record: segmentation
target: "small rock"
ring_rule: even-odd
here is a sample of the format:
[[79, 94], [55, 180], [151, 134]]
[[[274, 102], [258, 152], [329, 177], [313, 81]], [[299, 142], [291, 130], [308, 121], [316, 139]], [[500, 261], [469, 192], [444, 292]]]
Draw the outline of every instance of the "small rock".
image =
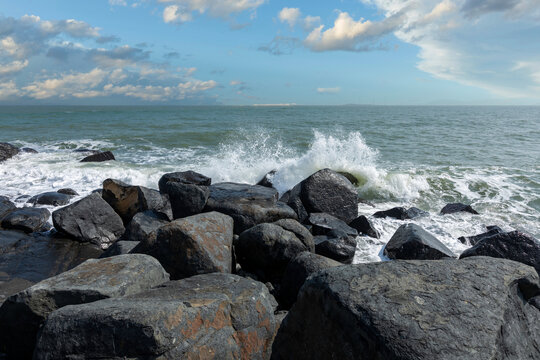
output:
[[139, 243], [139, 241], [130, 241], [120, 240], [122, 241], [117, 241], [110, 246], [105, 252], [103, 252], [99, 258], [106, 258], [114, 256], [122, 255], [131, 253], [131, 252]]
[[0, 196], [0, 223], [4, 216], [6, 216], [10, 212], [16, 209], [16, 206], [8, 198], [4, 196]]
[[298, 184], [292, 189], [288, 191], [283, 194], [279, 201], [287, 204], [290, 208], [294, 210], [298, 217], [299, 222], [304, 223], [308, 219], [309, 215], [305, 207], [302, 202], [300, 195], [301, 195], [301, 184], [302, 183]]
[[440, 213], [443, 215], [448, 214], [450, 214], [460, 212], [467, 212], [473, 214], [478, 214], [478, 212], [474, 210], [471, 206], [472, 205], [467, 205], [460, 203], [451, 203], [444, 206]]
[[359, 234], [364, 234], [371, 237], [376, 238], [380, 238], [380, 234], [367, 218], [366, 216], [362, 215], [361, 215], [350, 223], [349, 222], [349, 226], [357, 230]]
[[28, 233], [46, 231], [50, 229], [50, 226], [47, 222], [51, 215], [47, 209], [43, 208], [19, 208], [8, 213], [2, 220], [1, 226], [6, 229], [11, 229], [20, 230]]
[[312, 233], [315, 235], [325, 235], [332, 230], [339, 230], [346, 233], [348, 236], [355, 237], [358, 235], [358, 231], [355, 229], [349, 226], [343, 221], [328, 214], [324, 213], [311, 213], [308, 220], [312, 227]]
[[23, 152], [26, 153], [36, 154], [39, 152], [36, 150], [31, 148], [25, 147], [20, 149], [22, 153]]
[[77, 196], [80, 194], [74, 190], [70, 188], [64, 188], [62, 189], [57, 190], [58, 193], [64, 194], [68, 195]]
[[256, 185], [272, 188], [274, 187], [273, 184], [272, 180], [275, 175], [277, 171], [278, 170], [271, 170], [271, 171], [264, 175], [264, 176]]
[[376, 218], [383, 218], [387, 217], [394, 218], [400, 220], [404, 220], [413, 219], [417, 217], [428, 216], [429, 213], [420, 209], [413, 207], [406, 209], [403, 207], [396, 207], [391, 209], [383, 211], [376, 212], [376, 213], [372, 215]]
[[0, 162], [2, 162], [6, 160], [11, 158], [19, 153], [20, 149], [8, 143], [4, 143], [0, 142]]
[[358, 186], [359, 185], [359, 181], [357, 177], [350, 173], [345, 171], [337, 171], [337, 173], [343, 176], [349, 180], [354, 186]]
[[39, 194], [30, 198], [27, 202], [35, 206], [36, 204], [43, 205], [60, 206], [69, 204], [73, 196], [56, 192], [47, 192], [45, 193]]
[[315, 248], [315, 253], [345, 264], [351, 264], [353, 260], [356, 249], [356, 240], [348, 236], [345, 232], [338, 230], [332, 230], [326, 235], [314, 236]]
[[458, 240], [463, 244], [465, 244], [473, 246], [484, 239], [491, 236], [505, 232], [502, 229], [497, 226], [488, 226], [487, 228], [487, 232], [472, 236], [464, 237], [459, 237]]
[[383, 253], [391, 259], [418, 260], [437, 260], [446, 257], [455, 257], [455, 255], [442, 243], [432, 235], [416, 224], [411, 223], [400, 226], [386, 245]]
[[198, 185], [203, 186], [211, 186], [211, 179], [203, 175], [193, 171], [186, 171], [184, 172], [179, 172], [167, 173], [162, 176], [159, 181], [158, 186], [161, 193], [166, 193], [166, 189], [165, 185], [169, 182], [176, 182], [186, 184]]
[[104, 152], [99, 152], [92, 155], [90, 155], [82, 159], [80, 162], [103, 162], [108, 161], [115, 160], [115, 157], [112, 152], [108, 151]]

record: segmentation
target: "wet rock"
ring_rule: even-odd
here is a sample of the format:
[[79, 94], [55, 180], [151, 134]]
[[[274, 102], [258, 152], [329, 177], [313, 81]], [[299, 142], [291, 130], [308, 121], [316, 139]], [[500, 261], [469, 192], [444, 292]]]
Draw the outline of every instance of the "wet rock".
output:
[[407, 209], [403, 207], [396, 207], [391, 209], [374, 213], [373, 216], [376, 218], [383, 218], [387, 217], [394, 218], [400, 220], [404, 220], [413, 219], [419, 217], [427, 216], [430, 214], [427, 212], [422, 210], [415, 207], [410, 207], [412, 208]]
[[106, 258], [114, 256], [122, 255], [131, 253], [131, 252], [139, 243], [139, 241], [128, 241], [122, 240], [116, 242], [109, 247], [99, 258]]
[[299, 253], [310, 250], [294, 233], [276, 224], [263, 223], [255, 226], [241, 233], [235, 248], [236, 255], [236, 259], [241, 266], [243, 270], [255, 274], [260, 281], [265, 282], [279, 283], [289, 262], [295, 258]]
[[14, 156], [18, 154], [20, 150], [16, 147], [8, 143], [6, 143], [0, 142], [0, 162], [2, 162], [13, 157]]
[[158, 183], [159, 190], [163, 193], [167, 193], [166, 188], [166, 184], [169, 182], [174, 182], [178, 183], [195, 185], [206, 186], [211, 186], [211, 179], [199, 173], [192, 171], [185, 171], [183, 172], [179, 172], [167, 173], [163, 175], [160, 179]]
[[210, 194], [204, 211], [217, 211], [231, 216], [234, 220], [234, 232], [238, 234], [252, 227], [257, 224], [273, 222], [281, 219], [288, 218], [296, 219], [297, 215], [290, 207], [283, 203], [277, 201], [278, 193], [275, 189], [256, 185], [252, 185], [232, 183], [220, 183], [209, 186]]
[[338, 230], [343, 232], [352, 237], [356, 237], [358, 234], [357, 230], [349, 226], [343, 221], [328, 214], [324, 213], [313, 213], [309, 215], [308, 222], [312, 227], [312, 233], [315, 235], [325, 235], [332, 230]]
[[279, 200], [279, 201], [287, 204], [290, 208], [292, 208], [297, 215], [298, 219], [301, 223], [305, 223], [309, 216], [308, 212], [303, 204], [300, 196], [301, 194], [301, 184], [297, 184], [294, 188], [284, 193], [282, 197]]
[[203, 186], [191, 184], [187, 184], [180, 182], [175, 182], [169, 181], [164, 185], [165, 191], [168, 195], [170, 200], [173, 218], [176, 219], [198, 214], [202, 212], [207, 203], [210, 193], [208, 186]]
[[95, 153], [84, 158], [79, 162], [103, 162], [108, 161], [115, 160], [115, 157], [112, 152], [108, 151], [104, 151], [106, 152], [101, 152]]
[[78, 241], [83, 242], [89, 242], [98, 246], [103, 249], [107, 248], [114, 242], [119, 239], [125, 230], [121, 218], [107, 202], [97, 192], [92, 194], [72, 204], [58, 210], [54, 211], [52, 216], [54, 225], [57, 230]]
[[332, 267], [341, 266], [341, 263], [326, 257], [308, 252], [303, 252], [294, 258], [288, 265], [284, 274], [280, 289], [280, 306], [285, 309], [289, 309], [296, 301], [298, 292], [308, 277], [313, 274], [322, 270]]
[[56, 192], [48, 192], [39, 194], [30, 198], [27, 202], [33, 205], [41, 205], [60, 206], [69, 204], [73, 196]]
[[318, 254], [345, 264], [351, 264], [353, 260], [356, 249], [356, 240], [347, 235], [345, 232], [338, 230], [332, 230], [326, 235], [315, 236], [314, 238], [316, 255]]
[[478, 212], [474, 210], [471, 206], [472, 205], [467, 205], [460, 203], [451, 203], [444, 206], [440, 213], [442, 215], [455, 213], [460, 212], [467, 212], [473, 214], [478, 214]]
[[175, 220], [168, 224], [158, 229], [155, 245], [144, 251], [158, 259], [174, 280], [188, 277], [199, 274], [218, 272], [230, 273], [232, 269], [233, 220], [229, 216], [215, 212], [210, 212]]
[[122, 219], [124, 224], [128, 224], [136, 213], [148, 210], [155, 210], [163, 213], [169, 216], [171, 214], [170, 205], [167, 197], [163, 195], [158, 191], [140, 186], [135, 186], [129, 185], [121, 181], [113, 179], [106, 179], [103, 183], [103, 188], [102, 197], [116, 212]]
[[15, 204], [11, 202], [8, 198], [4, 196], [0, 196], [0, 222], [3, 218], [3, 217], [10, 213], [12, 211], [16, 209], [16, 208]]
[[283, 322], [273, 345], [272, 359], [437, 359], [441, 360], [460, 359], [534, 359], [540, 357], [540, 311], [527, 302], [530, 294], [540, 290], [539, 277], [532, 268], [514, 262], [484, 257], [462, 261], [437, 260], [433, 261], [396, 261], [329, 268], [307, 279], [299, 294], [297, 301]]
[[352, 174], [348, 172], [344, 171], [337, 171], [337, 173], [343, 176], [349, 180], [354, 186], [358, 186], [359, 184], [359, 180]]
[[21, 151], [22, 152], [27, 153], [36, 154], [39, 152], [36, 150], [31, 148], [25, 147], [24, 147], [20, 149]]
[[14, 201], [17, 203], [24, 203], [32, 196], [28, 195], [20, 195], [22, 196], [18, 196]]
[[466, 250], [461, 254], [460, 259], [476, 256], [487, 256], [497, 258], [507, 259], [515, 261], [534, 267], [540, 274], [540, 242], [532, 237], [519, 231], [512, 231], [505, 233], [501, 233], [485, 238], [472, 247]]
[[19, 358], [31, 358], [35, 344], [37, 332], [50, 313], [67, 305], [80, 304], [108, 298], [134, 294], [160, 284], [168, 280], [168, 276], [156, 259], [146, 255], [134, 254], [117, 256], [105, 259], [89, 260], [69, 271], [43, 281], [27, 289], [8, 298], [0, 309], [0, 342], [4, 346], [3, 350], [9, 355]]
[[20, 230], [28, 233], [46, 231], [50, 229], [50, 226], [47, 221], [48, 221], [51, 215], [47, 209], [43, 208], [18, 208], [5, 215], [1, 223], [3, 229], [9, 229]]
[[366, 216], [362, 215], [353, 220], [350, 224], [349, 222], [349, 226], [357, 230], [359, 234], [363, 234], [373, 238], [380, 238], [380, 234], [367, 218]]
[[74, 190], [70, 188], [63, 188], [56, 191], [59, 192], [57, 193], [63, 194], [75, 196], [77, 196], [80, 194]]
[[488, 226], [487, 228], [487, 232], [472, 236], [464, 237], [459, 237], [458, 240], [463, 244], [471, 245], [473, 246], [484, 239], [494, 235], [499, 234], [504, 232], [502, 229], [497, 226]]
[[408, 223], [400, 226], [386, 245], [384, 250], [384, 254], [391, 259], [420, 260], [432, 260], [441, 259], [445, 257], [455, 257], [451, 250], [449, 249], [435, 237], [421, 227], [412, 223]]
[[297, 238], [308, 248], [308, 251], [313, 252], [315, 251], [315, 246], [313, 236], [308, 229], [297, 221], [293, 219], [282, 219], [272, 223], [279, 226], [288, 231], [294, 233]]
[[271, 171], [264, 175], [264, 176], [256, 185], [272, 188], [274, 187], [273, 184], [272, 180], [275, 175], [277, 171], [278, 170], [271, 170]]
[[147, 210], [147, 211], [136, 214], [126, 228], [123, 238], [130, 241], [140, 242], [140, 249], [149, 248], [153, 246], [157, 236], [157, 232], [159, 228], [169, 223], [168, 217], [164, 214], [153, 210]]
[[231, 274], [214, 273], [201, 275], [178, 281], [172, 281], [138, 294], [122, 298], [107, 299], [87, 304], [65, 307], [51, 314], [45, 325], [38, 342], [35, 359], [97, 358], [106, 359], [119, 358], [178, 359], [269, 359], [272, 341], [279, 324], [274, 314], [276, 303], [263, 284]]

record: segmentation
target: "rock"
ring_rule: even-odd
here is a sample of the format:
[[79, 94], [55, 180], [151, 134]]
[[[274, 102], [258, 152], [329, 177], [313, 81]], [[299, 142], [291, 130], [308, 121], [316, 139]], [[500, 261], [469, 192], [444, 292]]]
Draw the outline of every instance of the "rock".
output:
[[5, 216], [11, 212], [12, 211], [16, 209], [16, 208], [15, 204], [11, 202], [8, 198], [4, 196], [0, 196], [0, 223], [4, 216]]
[[215, 212], [210, 212], [175, 220], [168, 224], [158, 229], [155, 245], [144, 251], [158, 259], [174, 280], [188, 277], [199, 274], [218, 272], [230, 273], [232, 269], [233, 220], [229, 216]]
[[153, 210], [148, 210], [144, 212], [137, 213], [129, 223], [123, 236], [127, 240], [141, 243], [140, 248], [149, 248], [153, 246], [156, 240], [158, 229], [163, 226], [169, 223], [168, 217], [164, 214]]
[[257, 224], [274, 222], [281, 219], [288, 218], [296, 219], [297, 216], [293, 209], [281, 202], [277, 202], [278, 192], [274, 189], [256, 185], [252, 185], [232, 183], [220, 183], [209, 186], [210, 195], [204, 211], [217, 211], [231, 216], [234, 220], [235, 227], [234, 232], [238, 234], [252, 227]]
[[308, 229], [297, 221], [293, 219], [282, 219], [272, 223], [279, 226], [288, 231], [293, 232], [298, 239], [307, 247], [309, 252], [315, 252], [315, 246], [313, 236]]
[[435, 237], [421, 227], [412, 223], [408, 223], [400, 226], [386, 245], [384, 250], [384, 254], [391, 259], [418, 260], [435, 260], [447, 257], [455, 257], [451, 250], [449, 249]]
[[297, 256], [288, 264], [284, 274], [280, 289], [280, 306], [285, 309], [289, 309], [296, 301], [298, 292], [308, 277], [313, 274], [322, 270], [332, 267], [341, 266], [342, 264], [329, 258], [308, 252], [302, 252]]
[[352, 174], [348, 172], [344, 171], [337, 171], [337, 173], [343, 176], [349, 180], [354, 186], [358, 186], [359, 184], [359, 180]]
[[176, 219], [198, 214], [202, 212], [206, 205], [210, 195], [210, 191], [207, 186], [202, 186], [169, 181], [164, 185], [165, 191], [168, 195], [170, 200], [173, 218]]
[[63, 194], [75, 196], [77, 196], [80, 194], [74, 190], [70, 188], [63, 188], [56, 191], [59, 192], [57, 193]]
[[11, 158], [19, 153], [19, 148], [16, 147], [8, 143], [6, 143], [0, 142], [0, 162], [2, 162], [6, 160]]
[[57, 230], [81, 242], [89, 242], [105, 249], [118, 239], [124, 232], [124, 227], [121, 218], [105, 200], [97, 193], [92, 194], [72, 204], [53, 212], [52, 216], [54, 225]]
[[20, 149], [22, 153], [23, 152], [26, 153], [36, 154], [39, 152], [36, 150], [31, 148], [25, 147]]
[[357, 230], [359, 234], [363, 234], [373, 238], [380, 238], [380, 234], [367, 218], [366, 216], [362, 215], [361, 215], [348, 224], [351, 227]]
[[301, 184], [302, 183], [298, 184], [292, 189], [283, 194], [279, 201], [285, 203], [294, 210], [298, 217], [298, 219], [301, 223], [305, 223], [309, 215], [306, 209], [303, 204], [300, 196], [301, 194]]
[[540, 291], [539, 277], [533, 269], [515, 262], [486, 258], [477, 258], [473, 260], [396, 261], [336, 267], [324, 270], [308, 278], [300, 292], [297, 301], [282, 324], [273, 345], [272, 359], [399, 359], [403, 360], [424, 359], [452, 360], [457, 359], [540, 359], [540, 311], [527, 302], [532, 293]]
[[69, 204], [73, 196], [56, 192], [48, 192], [39, 194], [30, 198], [27, 202], [33, 205], [42, 205], [61, 206]]
[[211, 179], [203, 175], [193, 171], [186, 171], [184, 172], [179, 172], [167, 173], [162, 176], [159, 181], [158, 186], [161, 193], [166, 193], [166, 189], [165, 185], [170, 181], [171, 182], [204, 186], [211, 186]]
[[1, 224], [4, 229], [11, 229], [20, 230], [28, 233], [46, 231], [50, 229], [50, 226], [47, 221], [48, 221], [51, 215], [47, 209], [43, 208], [18, 208], [8, 213], [2, 220]]
[[129, 241], [121, 240], [123, 241], [118, 241], [114, 243], [104, 252], [103, 252], [99, 258], [107, 258], [109, 257], [121, 255], [128, 254], [139, 244], [139, 241]]
[[149, 256], [140, 254], [117, 256], [105, 259], [89, 260], [69, 271], [43, 281], [7, 299], [0, 309], [0, 342], [6, 348], [2, 349], [12, 356], [16, 354], [18, 358], [31, 358], [35, 345], [37, 332], [43, 323], [52, 312], [67, 305], [82, 304], [112, 297], [124, 296], [134, 294], [160, 284], [168, 280], [168, 275], [163, 269], [157, 260]]
[[440, 213], [442, 215], [455, 213], [460, 212], [467, 212], [473, 214], [478, 214], [478, 212], [473, 209], [470, 205], [466, 205], [461, 203], [451, 203], [444, 206]]
[[406, 209], [403, 207], [396, 207], [391, 209], [383, 211], [376, 212], [376, 213], [372, 215], [376, 218], [383, 218], [388, 217], [397, 219], [402, 220], [413, 219], [417, 217], [428, 216], [429, 213], [420, 209], [413, 207]]
[[235, 247], [236, 259], [241, 266], [243, 270], [255, 274], [260, 281], [265, 282], [280, 283], [282, 277], [289, 262], [295, 258], [298, 254], [305, 251], [309, 251], [308, 247], [291, 232], [276, 224], [263, 223], [255, 226], [241, 233], [237, 243]]
[[272, 188], [274, 187], [273, 184], [272, 180], [275, 175], [277, 171], [278, 170], [272, 170], [265, 174], [264, 176], [256, 185]]
[[485, 238], [472, 247], [466, 250], [461, 254], [460, 259], [476, 256], [487, 256], [497, 258], [507, 259], [515, 261], [534, 267], [540, 274], [540, 242], [532, 237], [519, 231], [512, 231], [505, 233], [501, 233]]
[[311, 213], [309, 216], [308, 221], [312, 226], [312, 233], [315, 235], [325, 235], [332, 230], [338, 230], [346, 233], [348, 236], [355, 237], [358, 235], [358, 231], [355, 229], [349, 226], [343, 221], [328, 214], [324, 213]]
[[103, 188], [102, 197], [115, 211], [122, 219], [124, 224], [128, 224], [136, 213], [148, 210], [154, 210], [167, 214], [171, 214], [170, 205], [167, 197], [163, 195], [158, 191], [140, 186], [135, 186], [129, 185], [121, 181], [112, 179], [106, 179], [103, 183]]
[[332, 230], [327, 235], [315, 236], [314, 238], [316, 255], [318, 254], [345, 264], [351, 264], [353, 260], [356, 249], [356, 240], [348, 236], [345, 232], [337, 230]]
[[112, 152], [108, 151], [104, 151], [106, 152], [99, 152], [88, 156], [82, 159], [80, 162], [103, 162], [108, 161], [115, 160], [115, 157]]
[[487, 232], [472, 236], [464, 237], [459, 237], [458, 239], [462, 244], [471, 245], [471, 246], [475, 245], [479, 242], [486, 238], [497, 234], [504, 233], [504, 232], [500, 227], [496, 226], [488, 226], [487, 228]]
[[107, 299], [88, 304], [65, 307], [51, 314], [44, 327], [37, 345], [35, 360], [88, 358], [97, 359], [225, 359], [269, 359], [273, 337], [279, 325], [279, 320], [274, 315], [276, 303], [263, 284], [231, 274], [215, 273], [195, 276], [184, 280], [170, 282], [142, 293], [122, 298]]

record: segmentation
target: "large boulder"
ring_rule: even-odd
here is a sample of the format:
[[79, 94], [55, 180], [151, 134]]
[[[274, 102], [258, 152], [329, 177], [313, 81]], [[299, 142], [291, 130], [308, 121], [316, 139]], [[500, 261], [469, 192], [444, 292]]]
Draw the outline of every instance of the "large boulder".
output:
[[303, 243], [294, 233], [276, 224], [263, 223], [255, 226], [241, 233], [235, 247], [236, 259], [241, 266], [243, 270], [255, 274], [261, 281], [266, 282], [279, 283], [289, 262], [302, 252], [310, 250], [309, 246]]
[[1, 224], [4, 229], [11, 229], [20, 230], [29, 233], [33, 232], [46, 231], [50, 229], [50, 225], [48, 221], [51, 215], [47, 209], [43, 208], [32, 208], [27, 207], [23, 208], [18, 208], [8, 213], [2, 220]]
[[169, 181], [164, 185], [165, 191], [168, 195], [170, 200], [173, 218], [176, 219], [198, 214], [202, 212], [206, 205], [210, 194], [209, 186], [206, 186]]
[[413, 219], [419, 217], [427, 216], [430, 214], [427, 212], [422, 210], [415, 207], [410, 207], [412, 208], [407, 209], [403, 207], [397, 207], [386, 210], [377, 212], [372, 215], [376, 218], [384, 218], [388, 217], [393, 218], [400, 220], [404, 220]]
[[441, 215], [457, 213], [458, 212], [467, 212], [473, 214], [477, 214], [479, 213], [470, 206], [472, 205], [468, 205], [460, 203], [449, 203], [442, 208], [440, 213]]
[[154, 244], [157, 236], [157, 232], [159, 228], [169, 223], [170, 222], [167, 216], [163, 213], [152, 210], [147, 210], [147, 211], [138, 213], [134, 216], [126, 228], [126, 230], [122, 238], [130, 241], [141, 242], [141, 246], [150, 247]]
[[179, 183], [196, 185], [205, 186], [211, 186], [211, 179], [199, 173], [192, 171], [185, 171], [183, 172], [179, 172], [167, 173], [162, 176], [159, 181], [158, 185], [160, 192], [165, 193], [168, 191], [166, 186], [168, 182], [174, 182]]
[[289, 309], [296, 301], [298, 292], [308, 277], [317, 272], [332, 267], [341, 266], [341, 263], [326, 257], [308, 252], [302, 252], [297, 256], [287, 265], [281, 284], [279, 295], [280, 306], [285, 309]]
[[217, 211], [231, 216], [234, 220], [234, 232], [238, 234], [260, 223], [268, 223], [287, 218], [297, 219], [297, 216], [293, 209], [281, 202], [277, 201], [278, 197], [278, 190], [257, 185], [252, 185], [232, 183], [220, 183], [209, 186], [210, 194], [204, 211]]
[[287, 204], [290, 208], [294, 210], [297, 215], [298, 219], [301, 223], [305, 223], [309, 215], [301, 199], [301, 188], [302, 182], [294, 187], [283, 194], [279, 200], [279, 201]]
[[27, 202], [33, 205], [42, 205], [61, 206], [69, 204], [73, 196], [68, 195], [57, 192], [47, 192], [45, 193], [39, 194], [30, 198]]
[[323, 213], [311, 213], [308, 218], [308, 222], [312, 227], [312, 233], [315, 235], [325, 235], [329, 232], [333, 230], [338, 230], [342, 232], [345, 232], [348, 236], [355, 237], [358, 235], [358, 231], [355, 229], [349, 226], [343, 221], [329, 214]]
[[297, 221], [293, 219], [282, 219], [272, 223], [279, 226], [288, 231], [294, 233], [297, 238], [307, 247], [309, 252], [315, 252], [315, 246], [313, 236], [305, 226], [301, 224]]
[[487, 238], [497, 234], [504, 233], [504, 232], [500, 227], [496, 226], [487, 226], [487, 232], [482, 233], [477, 235], [465, 237], [459, 237], [458, 240], [463, 244], [473, 246], [480, 242], [481, 241]]
[[233, 221], [231, 217], [217, 212], [210, 212], [175, 220], [170, 223], [159, 228], [155, 244], [148, 248], [140, 248], [144, 252], [156, 257], [170, 274], [173, 280], [180, 279], [200, 274], [216, 272], [231, 273], [232, 266]]
[[0, 221], [10, 212], [16, 209], [16, 207], [14, 203], [9, 200], [10, 199], [4, 196], [0, 196]]
[[184, 280], [170, 282], [142, 293], [127, 297], [103, 300], [88, 304], [65, 307], [51, 314], [42, 331], [37, 346], [34, 359], [39, 360], [90, 358], [98, 359], [200, 359], [269, 359], [273, 337], [279, 325], [278, 319], [274, 315], [276, 303], [264, 285], [258, 282], [230, 274], [215, 273], [195, 276]]
[[354, 258], [357, 243], [355, 238], [351, 237], [345, 232], [338, 230], [333, 230], [325, 235], [314, 236], [315, 248], [315, 253], [340, 262], [344, 264], [351, 264]]
[[359, 234], [367, 235], [367, 236], [375, 238], [380, 238], [380, 235], [376, 228], [375, 228], [366, 216], [362, 215], [361, 215], [348, 224], [351, 227], [357, 230]]
[[43, 323], [52, 312], [67, 305], [80, 304], [108, 298], [134, 294], [168, 281], [168, 275], [163, 269], [157, 260], [148, 255], [135, 254], [124, 255], [98, 260], [91, 259], [71, 270], [43, 281], [27, 289], [8, 298], [0, 309], [0, 343], [3, 351], [15, 358], [31, 358], [35, 344], [37, 333]]
[[72, 204], [58, 210], [54, 211], [52, 216], [54, 225], [57, 230], [81, 242], [89, 242], [98, 246], [103, 249], [107, 248], [114, 242], [119, 239], [125, 230], [121, 218], [107, 202], [103, 199], [99, 193], [92, 193], [92, 194]]
[[434, 236], [415, 223], [408, 223], [400, 226], [386, 245], [384, 249], [384, 254], [391, 259], [418, 260], [435, 260], [447, 257], [455, 257], [451, 250], [449, 249]]
[[540, 311], [531, 304], [532, 296], [540, 291], [540, 280], [533, 268], [511, 261], [480, 257], [473, 260], [395, 261], [337, 267], [324, 270], [307, 279], [298, 296], [298, 300], [283, 322], [273, 345], [272, 359], [436, 359], [440, 360], [461, 359], [479, 360], [488, 359], [540, 359]]
[[91, 155], [87, 156], [80, 161], [82, 162], [103, 162], [108, 161], [115, 160], [115, 157], [113, 153], [109, 151], [104, 151], [106, 152], [98, 152]]
[[519, 231], [513, 231], [511, 232], [495, 234], [482, 240], [472, 247], [466, 250], [461, 254], [460, 259], [475, 256], [487, 256], [512, 260], [534, 267], [540, 274], [540, 242], [532, 237]]
[[125, 224], [128, 224], [136, 213], [148, 210], [154, 210], [167, 214], [171, 214], [170, 208], [170, 204], [166, 196], [162, 195], [159, 191], [139, 186], [135, 186], [129, 185], [121, 181], [112, 179], [106, 179], [103, 183], [103, 188], [102, 197], [120, 216]]
[[0, 162], [2, 162], [6, 160], [11, 158], [19, 153], [20, 149], [8, 143], [0, 142]]

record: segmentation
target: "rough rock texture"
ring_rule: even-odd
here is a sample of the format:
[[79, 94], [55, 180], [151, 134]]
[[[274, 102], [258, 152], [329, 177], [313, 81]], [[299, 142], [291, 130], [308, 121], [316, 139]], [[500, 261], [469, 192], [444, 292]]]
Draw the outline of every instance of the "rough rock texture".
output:
[[79, 194], [78, 192], [70, 188], [63, 188], [56, 191], [59, 192], [57, 193], [63, 194], [75, 196], [78, 196]]
[[279, 325], [279, 321], [274, 315], [276, 302], [262, 283], [230, 274], [215, 273], [195, 276], [184, 280], [170, 282], [139, 294], [119, 299], [109, 299], [82, 305], [65, 307], [52, 314], [47, 321], [37, 345], [35, 360], [46, 360], [72, 358], [113, 359], [127, 358], [152, 359], [269, 359], [273, 337]]
[[134, 294], [168, 281], [168, 275], [163, 269], [157, 260], [150, 256], [139, 254], [133, 254], [95, 260], [91, 259], [71, 270], [43, 281], [23, 291], [8, 298], [0, 309], [0, 342], [7, 353], [18, 358], [31, 358], [39, 328], [51, 312], [68, 305], [85, 303], [107, 298]]
[[317, 254], [321, 255], [340, 262], [344, 264], [351, 264], [353, 260], [357, 244], [355, 238], [351, 238], [345, 232], [333, 230], [326, 235], [316, 236], [314, 238], [316, 255]]
[[351, 227], [357, 230], [359, 234], [363, 234], [374, 238], [380, 238], [380, 235], [376, 228], [375, 228], [367, 218], [366, 216], [362, 215], [361, 215], [348, 224]]
[[103, 162], [108, 161], [115, 160], [115, 158], [112, 152], [108, 151], [104, 152], [100, 152], [87, 156], [80, 161], [83, 162]]
[[131, 241], [141, 242], [141, 246], [147, 248], [153, 246], [156, 240], [158, 229], [163, 226], [169, 223], [168, 217], [163, 213], [153, 210], [149, 210], [144, 212], [139, 213], [134, 216], [126, 228], [126, 230], [122, 238]]
[[280, 308], [289, 309], [296, 301], [298, 292], [308, 277], [317, 272], [332, 267], [341, 266], [342, 264], [336, 261], [326, 257], [308, 252], [303, 252], [294, 258], [288, 265], [284, 274], [280, 289], [279, 298]]
[[466, 260], [397, 261], [337, 267], [325, 270], [309, 278], [301, 289], [298, 299], [283, 322], [273, 346], [272, 359], [434, 359], [443, 360], [466, 359], [474, 360], [495, 359], [540, 359], [540, 311], [529, 303], [532, 295], [540, 291], [539, 277], [532, 268], [515, 262], [481, 257]]
[[241, 233], [239, 237], [238, 242], [235, 246], [236, 259], [241, 266], [243, 270], [255, 274], [260, 281], [267, 282], [279, 283], [289, 262], [295, 258], [300, 253], [310, 249], [296, 236], [294, 232], [289, 231], [278, 225], [274, 224], [263, 223], [255, 226]]
[[158, 229], [155, 245], [143, 251], [158, 259], [174, 280], [188, 277], [199, 274], [218, 272], [231, 273], [232, 267], [233, 219], [229, 216], [215, 212], [210, 212], [176, 220]]
[[202, 212], [207, 203], [210, 193], [208, 186], [189, 184], [178, 182], [168, 181], [164, 186], [166, 195], [167, 193], [170, 200], [173, 218], [176, 219], [198, 214]]
[[278, 192], [274, 189], [256, 185], [252, 185], [232, 183], [219, 183], [209, 187], [210, 191], [210, 195], [204, 211], [217, 211], [231, 216], [234, 220], [234, 232], [237, 234], [252, 227], [257, 224], [273, 222], [282, 219], [288, 218], [297, 219], [297, 216], [293, 209], [281, 202], [277, 202]]
[[25, 208], [16, 209], [8, 213], [2, 220], [1, 224], [4, 229], [11, 229], [20, 230], [28, 233], [40, 231], [46, 231], [50, 229], [50, 224], [47, 222], [51, 214], [46, 208]]
[[141, 242], [137, 241], [129, 241], [121, 240], [123, 241], [118, 241], [114, 243], [104, 252], [103, 252], [99, 258], [106, 258], [114, 256], [122, 255], [131, 253], [131, 251]]
[[288, 231], [293, 232], [298, 239], [308, 248], [308, 251], [313, 252], [315, 251], [315, 246], [313, 236], [306, 227], [301, 224], [297, 221], [293, 219], [282, 219], [272, 223], [278, 225], [284, 229]]
[[169, 201], [166, 196], [162, 195], [159, 191], [139, 186], [132, 186], [118, 180], [108, 179], [103, 182], [103, 188], [102, 197], [120, 216], [125, 224], [128, 224], [136, 213], [148, 210], [154, 210], [167, 214], [171, 214]]
[[484, 239], [497, 234], [504, 233], [502, 229], [497, 226], [488, 226], [487, 228], [487, 232], [472, 236], [464, 237], [459, 237], [458, 239], [461, 243], [473, 246]]
[[348, 236], [355, 237], [358, 235], [358, 231], [355, 229], [349, 226], [343, 221], [331, 215], [324, 213], [311, 213], [308, 218], [308, 222], [312, 227], [312, 233], [315, 235], [325, 235], [332, 230], [338, 230], [347, 234]]
[[0, 221], [2, 220], [4, 216], [5, 216], [16, 208], [15, 204], [9, 200], [10, 199], [4, 196], [0, 196]]
[[4, 161], [11, 158], [19, 153], [19, 148], [16, 147], [8, 143], [4, 143], [0, 142], [0, 162]]
[[302, 202], [300, 195], [301, 195], [301, 183], [296, 185], [293, 189], [289, 190], [283, 194], [279, 201], [285, 203], [294, 210], [298, 217], [298, 219], [301, 223], [305, 223], [309, 215], [305, 207]]
[[273, 182], [272, 180], [275, 175], [277, 171], [278, 170], [272, 170], [265, 174], [264, 177], [255, 185], [258, 185], [266, 187], [273, 188]]
[[97, 192], [92, 194], [72, 204], [58, 210], [54, 211], [52, 216], [54, 225], [57, 230], [81, 242], [90, 242], [104, 249], [117, 240], [124, 232], [124, 227], [121, 218], [107, 202]]
[[451, 250], [449, 249], [434, 236], [416, 224], [411, 223], [400, 226], [386, 245], [383, 253], [391, 259], [418, 260], [435, 260], [447, 257], [455, 257]]
[[166, 186], [167, 182], [175, 182], [179, 183], [206, 186], [211, 186], [211, 179], [199, 173], [192, 171], [186, 171], [184, 172], [179, 172], [167, 173], [162, 176], [159, 181], [158, 186], [161, 193], [166, 193]]
[[474, 246], [466, 250], [461, 254], [460, 259], [475, 256], [487, 256], [512, 260], [532, 266], [540, 273], [540, 242], [532, 237], [519, 231], [513, 231], [511, 232], [496, 234], [479, 242]]
[[27, 202], [33, 205], [43, 205], [60, 206], [69, 204], [73, 196], [68, 195], [57, 192], [47, 192], [45, 193], [39, 194], [30, 198]]
[[444, 215], [445, 214], [450, 214], [460, 212], [467, 212], [473, 214], [478, 214], [478, 212], [473, 209], [470, 205], [466, 205], [461, 203], [451, 203], [444, 206], [440, 213]]
[[413, 219], [417, 217], [428, 216], [429, 213], [420, 209], [413, 207], [406, 209], [403, 207], [396, 207], [391, 209], [374, 213], [373, 216], [377, 218], [383, 218], [388, 217], [397, 219], [402, 220]]

